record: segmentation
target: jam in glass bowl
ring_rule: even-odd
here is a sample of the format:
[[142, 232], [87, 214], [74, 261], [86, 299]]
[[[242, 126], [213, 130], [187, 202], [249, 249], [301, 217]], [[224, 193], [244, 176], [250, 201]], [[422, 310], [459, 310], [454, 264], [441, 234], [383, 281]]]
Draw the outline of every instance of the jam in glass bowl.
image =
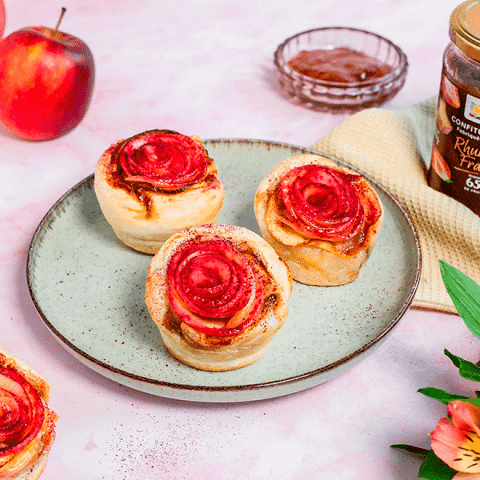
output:
[[404, 85], [408, 68], [407, 58], [401, 49], [390, 41], [376, 34], [363, 30], [344, 27], [328, 27], [306, 31], [293, 36], [284, 41], [275, 52], [274, 61], [280, 75], [279, 81], [284, 90], [295, 102], [316, 110], [337, 113], [354, 112], [365, 108], [378, 106], [394, 97]]

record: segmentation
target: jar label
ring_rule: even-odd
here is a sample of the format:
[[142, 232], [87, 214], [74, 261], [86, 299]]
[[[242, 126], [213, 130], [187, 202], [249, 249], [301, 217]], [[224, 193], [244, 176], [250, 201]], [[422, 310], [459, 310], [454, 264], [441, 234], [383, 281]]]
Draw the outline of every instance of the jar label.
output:
[[464, 117], [475, 123], [480, 124], [480, 99], [474, 97], [467, 93], [466, 98], [464, 114]]
[[429, 174], [429, 185], [437, 190], [449, 195], [470, 208], [478, 215], [480, 215], [480, 98], [472, 95], [449, 79], [443, 70], [437, 110], [436, 131], [432, 151], [431, 164]]

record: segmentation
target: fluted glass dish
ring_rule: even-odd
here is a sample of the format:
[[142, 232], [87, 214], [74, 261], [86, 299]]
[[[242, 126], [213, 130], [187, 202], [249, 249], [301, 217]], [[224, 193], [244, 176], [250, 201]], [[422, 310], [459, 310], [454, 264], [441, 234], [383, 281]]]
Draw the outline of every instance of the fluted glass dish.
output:
[[[401, 49], [389, 40], [374, 33], [358, 29], [342, 27], [328, 27], [306, 31], [293, 36], [285, 40], [277, 49], [274, 56], [274, 61], [279, 73], [279, 82], [285, 92], [294, 102], [315, 110], [337, 113], [352, 112], [366, 108], [378, 106], [393, 98], [404, 85], [408, 68], [407, 58]], [[363, 53], [392, 68], [383, 76], [362, 81], [348, 83], [319, 80], [303, 74], [293, 69], [288, 62], [300, 52], [305, 51], [340, 48], [346, 47], [352, 50]]]

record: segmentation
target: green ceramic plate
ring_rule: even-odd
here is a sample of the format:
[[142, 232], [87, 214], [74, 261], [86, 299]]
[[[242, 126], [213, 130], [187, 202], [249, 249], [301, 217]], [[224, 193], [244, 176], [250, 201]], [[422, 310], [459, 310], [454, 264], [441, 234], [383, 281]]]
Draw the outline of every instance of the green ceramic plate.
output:
[[[387, 338], [411, 304], [420, 277], [420, 251], [416, 233], [404, 211], [385, 189], [365, 175], [380, 194], [385, 210], [385, 221], [374, 251], [355, 282], [341, 287], [311, 287], [294, 282], [287, 320], [262, 358], [248, 367], [228, 372], [205, 372], [183, 365], [168, 354], [145, 305], [144, 292], [147, 270], [151, 256], [134, 251], [119, 241], [101, 213], [93, 188], [93, 174], [75, 186], [59, 199], [42, 220], [32, 240], [27, 260], [27, 274], [30, 293], [40, 315], [59, 343], [83, 363], [106, 377], [132, 388], [160, 396], [191, 401], [228, 402], [257, 400], [293, 393], [319, 384], [339, 374], [370, 354]], [[292, 155], [317, 152], [312, 150], [268, 141], [226, 139], [204, 141], [205, 145], [218, 167], [220, 180], [225, 184], [226, 198], [217, 223], [240, 225], [259, 233], [253, 209], [253, 199], [259, 182], [276, 164]]]

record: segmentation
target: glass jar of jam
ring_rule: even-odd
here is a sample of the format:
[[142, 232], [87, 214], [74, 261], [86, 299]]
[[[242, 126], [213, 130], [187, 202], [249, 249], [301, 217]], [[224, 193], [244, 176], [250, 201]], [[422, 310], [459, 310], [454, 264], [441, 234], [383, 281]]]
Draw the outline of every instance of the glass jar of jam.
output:
[[442, 76], [437, 108], [436, 128], [432, 151], [428, 182], [431, 187], [452, 197], [468, 207], [480, 216], [480, 0], [468, 0], [457, 7], [451, 15], [449, 34], [451, 41], [444, 52]]

